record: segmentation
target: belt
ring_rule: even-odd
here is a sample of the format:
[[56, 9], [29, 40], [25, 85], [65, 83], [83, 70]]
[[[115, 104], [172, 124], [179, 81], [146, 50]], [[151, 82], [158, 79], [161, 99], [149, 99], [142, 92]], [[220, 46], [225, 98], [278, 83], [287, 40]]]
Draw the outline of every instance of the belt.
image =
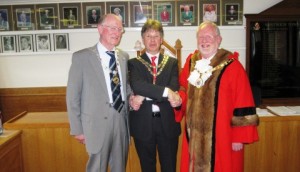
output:
[[152, 112], [152, 116], [155, 117], [160, 118], [158, 117], [162, 117], [161, 116], [160, 112]]

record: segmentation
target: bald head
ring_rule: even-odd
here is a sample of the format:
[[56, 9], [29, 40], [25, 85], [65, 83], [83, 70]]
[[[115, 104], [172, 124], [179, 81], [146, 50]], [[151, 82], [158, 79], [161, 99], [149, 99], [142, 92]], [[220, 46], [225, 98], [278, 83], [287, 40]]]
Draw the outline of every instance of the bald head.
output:
[[101, 17], [98, 22], [99, 26], [100, 25], [104, 23], [108, 20], [112, 20], [116, 19], [120, 21], [122, 24], [122, 20], [116, 15], [111, 13], [109, 14], [108, 14], [101, 16]]

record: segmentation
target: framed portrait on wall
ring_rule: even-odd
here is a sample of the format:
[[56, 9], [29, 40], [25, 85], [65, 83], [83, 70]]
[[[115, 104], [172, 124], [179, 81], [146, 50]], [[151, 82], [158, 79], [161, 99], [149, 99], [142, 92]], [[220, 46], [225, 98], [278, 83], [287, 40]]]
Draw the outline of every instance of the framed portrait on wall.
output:
[[0, 31], [9, 31], [13, 29], [12, 26], [12, 19], [11, 6], [0, 6]]
[[153, 11], [154, 19], [155, 19], [161, 22], [163, 26], [175, 26], [175, 2], [169, 1], [155, 1], [153, 5]]
[[98, 23], [98, 21], [103, 14], [104, 16], [105, 11], [104, 2], [87, 2], [89, 3], [84, 3], [82, 4], [83, 8], [83, 27], [86, 28], [96, 28]]
[[18, 35], [18, 42], [19, 52], [32, 52], [34, 51], [33, 42], [33, 36], [28, 34], [24, 35]]
[[34, 36], [36, 36], [35, 40], [36, 44], [36, 51], [39, 52], [51, 51], [51, 45], [50, 34], [37, 34]]
[[242, 25], [243, 23], [243, 0], [224, 0], [222, 4], [223, 4], [223, 8], [222, 25]]
[[81, 24], [81, 3], [61, 3], [59, 4], [60, 18], [60, 28], [63, 29], [77, 29], [82, 27]]
[[1, 36], [1, 41], [2, 49], [3, 53], [7, 53], [16, 52], [16, 36], [14, 35], [4, 35], [6, 36]]
[[13, 10], [13, 16], [15, 23], [14, 22], [15, 30], [34, 30], [35, 28], [35, 18], [34, 9], [34, 5], [14, 5], [12, 6]]
[[180, 26], [196, 26], [198, 23], [198, 1], [193, 0], [191, 1], [178, 1], [177, 6], [178, 6], [177, 9], [178, 13], [177, 14], [177, 25]]
[[138, 1], [132, 1], [131, 3], [130, 1], [131, 21], [131, 27], [138, 27], [143, 26], [146, 21], [148, 18], [152, 18], [152, 1], [142, 1], [144, 2]]
[[200, 16], [199, 20], [201, 24], [203, 22], [206, 21], [210, 21], [216, 23], [218, 25], [220, 25], [220, 1], [218, 0], [203, 0], [205, 1], [200, 1], [199, 7], [200, 11]]
[[128, 15], [129, 17], [128, 6], [128, 2], [106, 2], [106, 13], [112, 13], [117, 15], [122, 20], [123, 26], [124, 27], [128, 27], [129, 23], [128, 25], [129, 18]]
[[59, 29], [58, 20], [58, 4], [37, 4], [36, 7], [37, 25], [38, 30], [44, 30]]
[[69, 51], [69, 40], [68, 33], [55, 33], [54, 35], [53, 33], [54, 47], [54, 51]]

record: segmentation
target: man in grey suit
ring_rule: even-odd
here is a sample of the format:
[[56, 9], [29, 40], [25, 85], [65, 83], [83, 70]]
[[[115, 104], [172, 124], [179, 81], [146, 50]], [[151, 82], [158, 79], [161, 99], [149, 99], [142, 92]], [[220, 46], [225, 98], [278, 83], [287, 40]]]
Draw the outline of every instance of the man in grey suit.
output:
[[109, 164], [111, 172], [125, 172], [126, 166], [129, 139], [128, 130], [128, 103], [127, 98], [130, 93], [130, 89], [127, 83], [128, 78], [127, 67], [127, 61], [130, 55], [115, 47], [119, 44], [123, 31], [122, 21], [115, 14], [106, 14], [100, 19], [97, 27], [100, 35], [99, 41], [95, 46], [78, 51], [73, 54], [72, 60], [72, 64], [70, 68], [67, 89], [67, 106], [70, 123], [71, 133], [79, 142], [85, 144], [89, 157], [86, 170], [88, 172], [106, 172]]

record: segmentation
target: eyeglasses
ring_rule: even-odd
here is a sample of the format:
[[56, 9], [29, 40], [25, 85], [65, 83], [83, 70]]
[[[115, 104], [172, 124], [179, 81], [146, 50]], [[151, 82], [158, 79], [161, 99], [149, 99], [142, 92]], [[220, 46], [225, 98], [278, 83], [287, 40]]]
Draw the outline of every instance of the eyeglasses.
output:
[[113, 26], [105, 25], [101, 25], [107, 27], [110, 32], [114, 32], [123, 33], [124, 32], [124, 28], [120, 28]]

